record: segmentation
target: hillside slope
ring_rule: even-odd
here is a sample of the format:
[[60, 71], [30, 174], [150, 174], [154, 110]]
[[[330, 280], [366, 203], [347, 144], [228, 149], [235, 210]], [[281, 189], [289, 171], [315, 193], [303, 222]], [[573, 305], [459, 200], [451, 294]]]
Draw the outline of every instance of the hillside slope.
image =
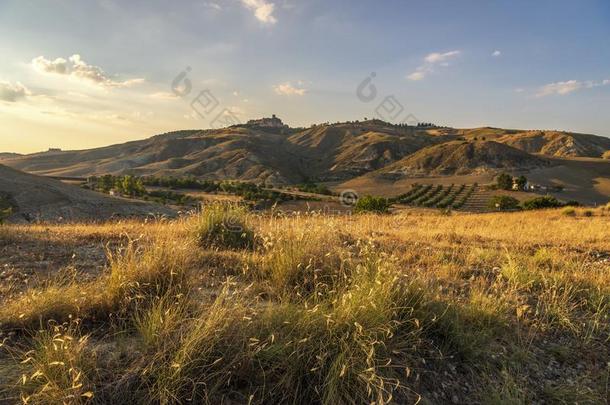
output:
[[408, 130], [399, 130], [392, 126], [374, 121], [355, 124], [322, 125], [285, 135], [250, 127], [234, 127], [217, 130], [195, 131], [183, 131], [156, 136], [148, 139], [100, 148], [78, 151], [45, 152], [1, 160], [3, 164], [31, 173], [56, 176], [85, 177], [90, 175], [113, 174], [161, 175], [176, 176], [194, 175], [202, 178], [218, 180], [229, 179], [283, 183], [299, 182], [309, 178], [324, 180], [347, 178], [380, 168], [423, 147], [443, 141], [444, 137], [432, 137], [423, 132]]
[[103, 220], [115, 216], [124, 217], [135, 216], [158, 215], [162, 214], [171, 215], [173, 211], [163, 206], [113, 197], [83, 189], [54, 180], [25, 173], [0, 165], [0, 195], [12, 204], [15, 212], [10, 219], [17, 222], [39, 220], [50, 221], [65, 220], [74, 221]]
[[496, 140], [529, 153], [541, 154], [558, 157], [586, 157], [599, 158], [610, 151], [610, 138], [591, 135], [570, 133], [554, 131], [529, 131], [518, 134], [504, 135]]
[[475, 174], [498, 169], [509, 170], [516, 169], [520, 170], [544, 167], [550, 164], [547, 160], [534, 156], [522, 151], [494, 141], [451, 141], [423, 149], [382, 169], [380, 172], [389, 174], [409, 176], [454, 175]]
[[32, 174], [71, 177], [108, 174], [119, 175], [127, 174], [183, 177], [189, 175], [211, 180], [237, 180], [285, 184], [297, 183], [305, 180], [343, 182], [377, 171], [405, 176], [471, 175], [492, 170], [528, 171], [534, 168], [546, 167], [553, 158], [610, 157], [610, 139], [597, 136], [554, 131], [528, 131], [487, 127], [464, 129], [444, 127], [419, 127], [397, 126], [377, 120], [366, 121], [316, 125], [305, 129], [283, 129], [279, 131], [269, 128], [246, 125], [214, 130], [193, 130], [172, 132], [137, 141], [80, 151], [55, 151], [19, 156], [0, 155], [0, 163]]

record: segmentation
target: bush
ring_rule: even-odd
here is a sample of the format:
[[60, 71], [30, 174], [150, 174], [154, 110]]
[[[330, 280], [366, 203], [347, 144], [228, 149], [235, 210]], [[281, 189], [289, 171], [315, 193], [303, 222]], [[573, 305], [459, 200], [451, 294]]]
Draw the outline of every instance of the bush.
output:
[[223, 204], [213, 204], [205, 207], [199, 216], [195, 229], [195, 236], [200, 245], [206, 247], [236, 249], [240, 249], [252, 247], [254, 242], [254, 235], [252, 231], [247, 228], [246, 223], [247, 212], [245, 208], [235, 205]]
[[0, 225], [3, 225], [5, 220], [12, 214], [12, 208], [7, 208], [5, 209], [0, 209]]
[[310, 193], [328, 195], [332, 195], [332, 192], [326, 186], [317, 184], [312, 182], [308, 182], [301, 184], [297, 185], [297, 189], [300, 191]]
[[589, 210], [585, 210], [583, 213], [583, 216], [588, 217], [592, 217], [594, 215], [593, 211]]
[[566, 216], [570, 216], [572, 217], [576, 215], [576, 212], [574, 208], [570, 207], [563, 208], [562, 215]]
[[577, 207], [581, 206], [580, 202], [579, 202], [575, 200], [571, 200], [567, 202], [563, 205], [570, 207]]
[[374, 212], [379, 213], [387, 213], [390, 204], [386, 198], [367, 195], [357, 201], [354, 207], [354, 213]]
[[497, 187], [504, 190], [511, 190], [513, 186], [513, 177], [506, 173], [500, 173], [496, 178]]
[[499, 195], [501, 196], [495, 196], [489, 200], [488, 204], [488, 208], [495, 210], [503, 211], [514, 210], [519, 209], [519, 201], [512, 197]]
[[526, 201], [521, 204], [525, 210], [530, 210], [552, 208], [557, 208], [563, 205], [554, 197], [550, 196], [545, 196], [543, 197], [537, 197]]

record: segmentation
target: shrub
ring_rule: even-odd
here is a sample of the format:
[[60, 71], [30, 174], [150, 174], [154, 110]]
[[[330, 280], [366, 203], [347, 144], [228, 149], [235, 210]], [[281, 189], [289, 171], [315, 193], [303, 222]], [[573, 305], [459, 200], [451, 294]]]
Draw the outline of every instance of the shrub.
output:
[[583, 213], [583, 216], [588, 217], [592, 217], [594, 215], [593, 211], [589, 210], [585, 210]]
[[527, 210], [543, 209], [548, 208], [556, 208], [562, 205], [555, 197], [549, 196], [545, 196], [541, 197], [537, 197], [526, 201], [522, 203], [523, 208]]
[[570, 207], [563, 208], [562, 215], [566, 216], [570, 216], [572, 217], [576, 215], [576, 212], [574, 208]]
[[580, 202], [579, 202], [575, 200], [569, 200], [563, 205], [570, 207], [577, 207], [581, 206]]
[[7, 208], [5, 209], [0, 209], [0, 225], [3, 225], [5, 220], [12, 214], [12, 208]]
[[357, 201], [354, 207], [354, 213], [374, 212], [379, 213], [387, 213], [390, 204], [386, 198], [367, 195]]
[[252, 231], [248, 229], [246, 222], [247, 216], [247, 212], [245, 208], [232, 204], [223, 204], [217, 203], [206, 206], [199, 215], [195, 228], [195, 237], [201, 246], [215, 248], [241, 249], [252, 247], [254, 243], [254, 235]]
[[496, 178], [497, 187], [504, 190], [511, 190], [513, 186], [513, 177], [506, 173], [500, 173]]
[[495, 196], [489, 200], [488, 204], [488, 208], [495, 210], [504, 211], [511, 210], [515, 210], [519, 208], [519, 201], [513, 197], [498, 195], [500, 196]]
[[297, 189], [300, 191], [305, 192], [317, 194], [330, 195], [332, 195], [332, 192], [326, 186], [318, 184], [311, 182], [307, 182], [302, 184], [297, 185]]

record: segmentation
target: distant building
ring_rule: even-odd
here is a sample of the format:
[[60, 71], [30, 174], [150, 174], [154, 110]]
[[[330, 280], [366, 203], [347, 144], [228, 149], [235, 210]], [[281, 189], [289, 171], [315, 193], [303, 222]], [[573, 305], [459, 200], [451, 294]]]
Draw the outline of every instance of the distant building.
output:
[[50, 148], [49, 147], [48, 152], [60, 152], [63, 150], [60, 148]]
[[274, 113], [271, 118], [264, 118], [253, 120], [248, 121], [247, 124], [249, 125], [270, 128], [288, 128], [288, 125], [284, 124], [281, 119], [277, 118]]

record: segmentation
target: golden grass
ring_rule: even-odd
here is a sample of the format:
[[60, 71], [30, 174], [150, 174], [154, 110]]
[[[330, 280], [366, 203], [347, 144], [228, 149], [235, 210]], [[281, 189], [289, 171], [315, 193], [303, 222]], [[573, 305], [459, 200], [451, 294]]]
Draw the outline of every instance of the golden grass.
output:
[[[114, 402], [195, 403], [377, 403], [429, 401], [477, 401], [484, 398], [500, 402], [503, 397], [525, 402], [556, 398], [574, 379], [575, 369], [580, 377], [571, 395], [584, 402], [608, 396], [606, 361], [610, 339], [610, 216], [600, 208], [592, 216], [566, 215], [560, 210], [520, 213], [441, 216], [431, 211], [409, 211], [396, 215], [364, 215], [354, 216], [239, 214], [240, 232], [251, 232], [257, 243], [239, 247], [223, 239], [201, 244], [202, 231], [224, 223], [223, 212], [170, 222], [48, 226], [9, 226], [2, 229], [9, 247], [13, 238], [39, 239], [52, 244], [84, 240], [115, 241], [123, 246], [119, 251], [109, 251], [108, 268], [93, 281], [57, 280], [0, 306], [0, 328], [27, 333], [11, 344], [28, 351], [29, 361], [16, 367], [29, 376], [44, 368], [43, 374], [9, 391], [39, 402], [64, 401], [74, 403], [92, 400], [88, 395]], [[117, 344], [126, 339], [124, 351], [142, 353], [137, 359], [109, 363], [101, 356], [82, 356], [107, 341]], [[72, 363], [84, 382], [72, 395], [71, 373], [51, 373], [50, 362]], [[70, 335], [67, 353], [48, 352], [55, 334]], [[553, 374], [541, 384], [535, 381], [547, 372], [549, 358], [563, 362], [559, 377]], [[476, 388], [466, 393], [460, 390], [464, 383]], [[112, 371], [99, 371], [111, 363]], [[70, 327], [78, 319], [79, 329]]]

